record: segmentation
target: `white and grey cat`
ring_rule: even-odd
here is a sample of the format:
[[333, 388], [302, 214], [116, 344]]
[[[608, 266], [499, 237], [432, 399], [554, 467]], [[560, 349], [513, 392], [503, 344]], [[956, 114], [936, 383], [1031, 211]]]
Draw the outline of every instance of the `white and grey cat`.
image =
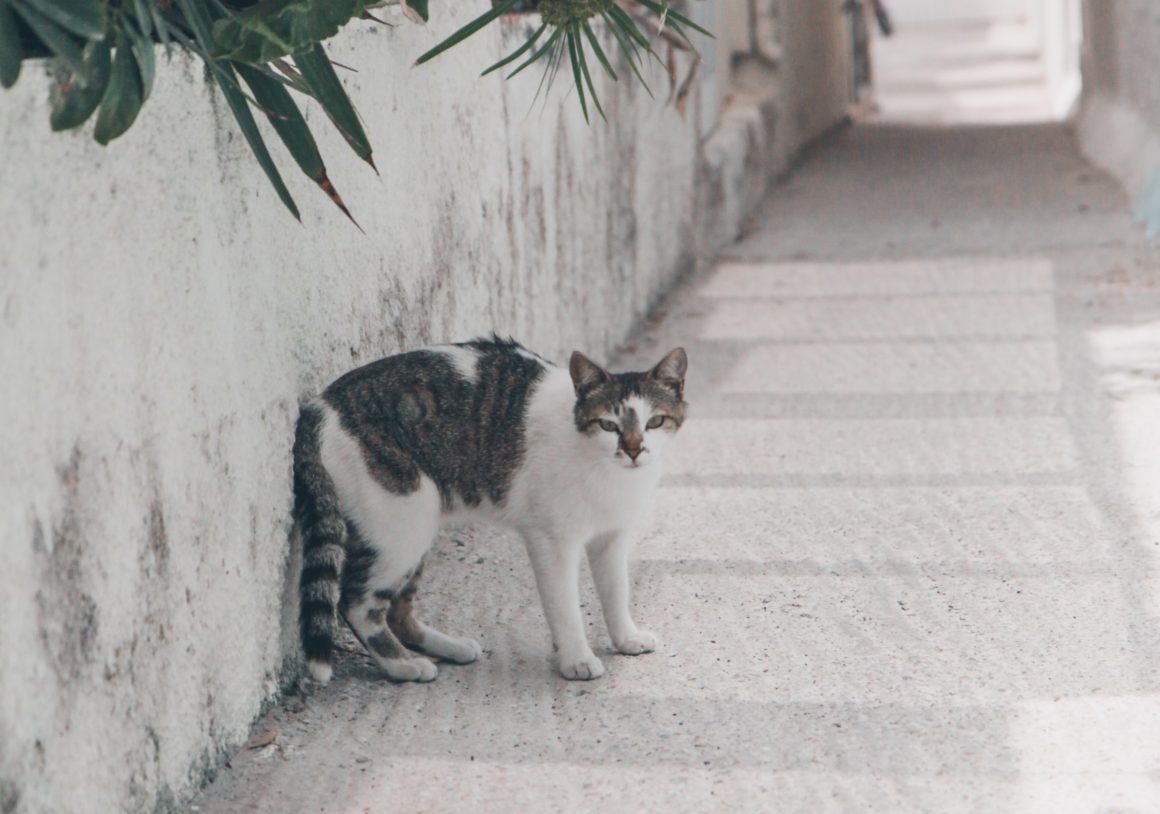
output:
[[435, 663], [417, 653], [457, 663], [474, 662], [483, 652], [475, 640], [448, 636], [418, 621], [412, 604], [424, 557], [440, 528], [483, 519], [516, 530], [526, 542], [561, 675], [569, 679], [595, 679], [605, 670], [588, 643], [581, 614], [578, 585], [581, 558], [587, 554], [612, 643], [620, 653], [635, 655], [655, 650], [654, 636], [638, 628], [630, 613], [628, 559], [633, 533], [661, 476], [664, 450], [686, 417], [683, 395], [687, 358], [683, 348], [673, 349], [649, 372], [612, 374], [576, 351], [566, 372], [512, 341], [495, 338], [414, 351], [376, 361], [340, 377], [300, 413], [294, 450], [295, 517], [304, 545], [300, 619], [302, 643], [312, 677], [325, 684], [331, 678], [331, 653], [340, 613], [389, 677], [401, 681], [431, 681], [437, 674]]

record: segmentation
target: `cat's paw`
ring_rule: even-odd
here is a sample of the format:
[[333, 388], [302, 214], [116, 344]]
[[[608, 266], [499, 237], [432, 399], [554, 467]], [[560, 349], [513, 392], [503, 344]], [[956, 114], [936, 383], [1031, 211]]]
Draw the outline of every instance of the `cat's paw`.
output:
[[416, 656], [408, 658], [384, 659], [379, 662], [383, 669], [391, 680], [399, 682], [411, 681], [418, 682], [430, 682], [436, 678], [438, 671], [436, 665], [428, 659]]
[[445, 651], [439, 655], [451, 662], [458, 664], [467, 664], [477, 661], [482, 655], [483, 651], [481, 646], [476, 640], [468, 638], [459, 638], [451, 641]]
[[583, 657], [571, 659], [561, 659], [559, 666], [559, 672], [565, 678], [571, 680], [588, 680], [597, 679], [603, 676], [605, 672], [605, 668], [602, 662], [594, 655], [590, 654]]
[[638, 655], [656, 651], [657, 641], [655, 635], [647, 631], [638, 631], [613, 642], [615, 648], [619, 653], [627, 655]]

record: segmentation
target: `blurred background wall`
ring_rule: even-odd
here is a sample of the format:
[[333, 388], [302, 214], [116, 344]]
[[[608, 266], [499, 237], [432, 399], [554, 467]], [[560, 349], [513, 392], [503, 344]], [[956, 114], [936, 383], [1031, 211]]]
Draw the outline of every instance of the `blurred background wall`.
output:
[[1136, 201], [1136, 213], [1152, 234], [1160, 233], [1160, 84], [1160, 4], [1146, 0], [1085, 0], [1083, 8], [1084, 44], [1083, 51], [1084, 99], [1077, 129], [1084, 152], [1096, 163], [1116, 176]]

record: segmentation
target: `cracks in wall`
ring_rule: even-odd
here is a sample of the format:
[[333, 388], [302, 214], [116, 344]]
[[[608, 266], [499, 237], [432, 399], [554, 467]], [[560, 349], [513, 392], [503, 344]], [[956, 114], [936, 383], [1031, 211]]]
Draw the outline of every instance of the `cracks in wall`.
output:
[[63, 505], [51, 531], [51, 546], [47, 546], [43, 525], [38, 518], [35, 523], [32, 545], [40, 561], [41, 571], [40, 586], [35, 596], [38, 618], [38, 634], [48, 662], [57, 678], [62, 695], [68, 699], [70, 708], [79, 680], [92, 660], [99, 628], [99, 614], [96, 602], [88, 589], [86, 569], [85, 538], [81, 523], [81, 469], [83, 457], [79, 445], [74, 446], [67, 463], [57, 469]]
[[20, 789], [15, 782], [0, 777], [0, 814], [14, 814], [19, 804], [22, 796]]

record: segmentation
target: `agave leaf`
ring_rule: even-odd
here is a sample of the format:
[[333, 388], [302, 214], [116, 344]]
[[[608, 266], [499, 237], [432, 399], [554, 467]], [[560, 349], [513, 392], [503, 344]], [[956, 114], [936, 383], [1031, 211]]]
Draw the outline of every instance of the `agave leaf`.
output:
[[313, 95], [357, 155], [374, 167], [371, 147], [357, 114], [321, 45], [317, 44], [294, 55], [294, 62], [301, 76]]
[[428, 5], [428, 0], [400, 0], [400, 4], [407, 17], [418, 22], [425, 23], [429, 20]]
[[583, 84], [581, 79], [580, 62], [577, 53], [577, 44], [573, 31], [570, 27], [565, 34], [574, 78], [574, 83], [585, 120], [588, 123], [589, 119]]
[[152, 11], [147, 0], [133, 0], [133, 9], [138, 27], [145, 36], [152, 37], [154, 28]]
[[24, 0], [9, 0], [10, 6], [32, 31], [49, 49], [55, 56], [59, 57], [73, 73], [83, 73], [83, 63], [81, 47], [69, 32], [31, 6]]
[[585, 21], [582, 26], [584, 32], [590, 43], [595, 54], [607, 73], [614, 81], [619, 81], [617, 76], [599, 43], [589, 23]]
[[101, 101], [93, 134], [96, 141], [104, 146], [125, 132], [136, 119], [144, 100], [141, 76], [130, 44], [123, 32], [118, 38], [108, 83]]
[[652, 52], [651, 45], [646, 35], [641, 32], [635, 21], [622, 9], [618, 6], [614, 4], [609, 7], [606, 13], [613, 17], [623, 32], [648, 52]]
[[19, 76], [22, 59], [22, 46], [16, 18], [5, 0], [0, 0], [0, 86], [7, 88], [12, 87]]
[[[198, 46], [198, 52], [211, 68], [216, 64], [210, 54], [212, 40], [212, 19], [207, 8], [205, 0], [174, 0], [193, 34]], [[233, 78], [232, 72], [223, 75]]]
[[636, 45], [631, 38], [625, 35], [621, 30], [620, 24], [606, 14], [605, 18], [611, 31], [625, 54], [630, 67], [650, 97], [655, 98], [637, 63], [640, 58]]
[[285, 59], [274, 60], [270, 67], [276, 68], [278, 73], [289, 87], [307, 96], [312, 96], [311, 92], [301, 75], [291, 62]]
[[312, 134], [300, 110], [282, 81], [257, 68], [237, 62], [235, 69], [251, 90], [256, 101], [264, 110], [271, 124], [302, 171], [318, 185], [338, 208], [361, 230], [328, 177], [322, 158]]
[[[540, 93], [544, 87], [551, 87], [555, 82], [568, 51], [567, 36], [561, 36], [549, 57], [549, 64], [542, 77], [535, 98], [539, 98]], [[565, 34], [567, 32], [561, 29]]]
[[316, 143], [298, 107], [284, 86], [258, 69], [242, 63], [235, 63], [234, 68], [251, 90], [258, 105], [266, 114], [271, 123], [304, 173], [312, 178], [324, 172], [324, 165]]
[[170, 25], [165, 18], [157, 5], [149, 4], [149, 10], [152, 20], [153, 26], [158, 38], [166, 50], [166, 57], [170, 56], [171, 50], [171, 33]]
[[659, 65], [664, 65], [664, 61], [653, 47], [650, 39], [639, 27], [634, 19], [622, 9], [614, 5], [610, 7], [609, 12], [618, 23], [622, 32], [628, 37], [630, 41], [634, 41], [646, 54], [654, 59]]
[[41, 14], [66, 30], [85, 39], [97, 39], [104, 36], [107, 22], [106, 5], [98, 0], [27, 0], [28, 4]]
[[482, 72], [481, 76], [485, 76], [495, 70], [509, 64], [534, 46], [537, 40], [547, 28], [546, 22], [539, 27], [518, 49], [506, 57], [497, 62]]
[[713, 34], [670, 7], [667, 1], [663, 6], [653, 0], [635, 0], [650, 10], [663, 19], [667, 17], [704, 35], [713, 38]]
[[72, 73], [54, 95], [50, 124], [54, 132], [79, 126], [89, 118], [101, 102], [109, 82], [111, 71], [111, 51], [110, 38], [88, 42], [83, 53], [85, 71], [81, 74]]
[[267, 148], [231, 67], [228, 63], [213, 63], [212, 74], [226, 99], [242, 133], [281, 201], [297, 220], [301, 220], [299, 211], [276, 166]]
[[301, 221], [300, 213], [279, 172], [271, 157], [250, 110], [245, 96], [229, 63], [213, 59], [207, 51], [211, 35], [211, 19], [204, 0], [174, 0], [194, 35], [192, 42], [176, 26], [169, 31], [172, 37], [198, 54], [205, 60], [211, 75], [222, 92], [241, 131], [256, 159], [274, 188], [280, 200], [297, 220]]
[[333, 36], [350, 19], [360, 16], [367, 3], [362, 0], [261, 0], [257, 4], [217, 20], [213, 25], [214, 47], [211, 52], [213, 56], [258, 65], [307, 49], [312, 45]]
[[144, 99], [148, 98], [152, 90], [156, 68], [155, 50], [152, 38], [146, 34], [125, 15], [121, 15], [123, 31], [128, 34], [140, 75]]
[[465, 25], [437, 45], [420, 56], [416, 61], [416, 65], [426, 62], [469, 37], [514, 7], [520, 0], [506, 0], [498, 5], [494, 6], [486, 12]]
[[510, 73], [506, 78], [510, 79], [541, 58], [555, 45], [560, 41], [564, 34], [564, 29], [560, 28], [556, 28], [544, 45], [535, 52], [526, 60]]
[[573, 37], [575, 41], [575, 50], [578, 57], [581, 72], [589, 90], [589, 94], [598, 112], [603, 120], [607, 120], [601, 105], [589, 72], [583, 46], [583, 41], [580, 35], [580, 30], [581, 26], [577, 23], [573, 23]]

